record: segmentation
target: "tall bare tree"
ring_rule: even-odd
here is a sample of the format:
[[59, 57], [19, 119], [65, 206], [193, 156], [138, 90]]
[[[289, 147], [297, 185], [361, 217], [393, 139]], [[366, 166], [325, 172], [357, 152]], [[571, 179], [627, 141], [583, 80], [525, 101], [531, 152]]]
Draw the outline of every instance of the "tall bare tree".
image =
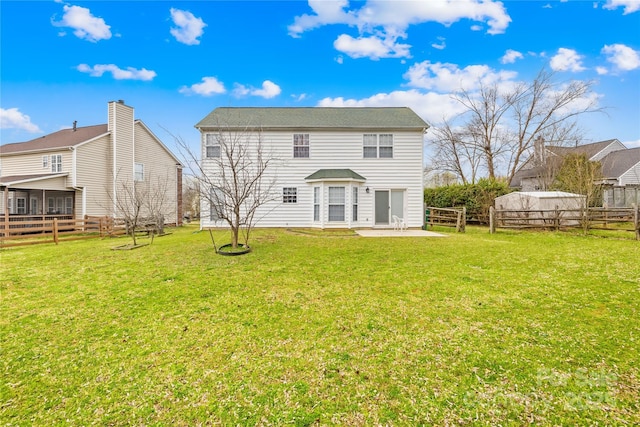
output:
[[214, 221], [220, 221], [227, 224], [231, 231], [231, 246], [236, 249], [242, 236], [244, 246], [248, 246], [249, 237], [256, 220], [256, 215], [260, 207], [278, 198], [275, 188], [276, 176], [276, 159], [271, 153], [265, 152], [262, 133], [258, 127], [249, 125], [238, 127], [219, 124], [214, 132], [208, 133], [204, 138], [213, 138], [203, 145], [199, 156], [193, 151], [183, 139], [174, 136], [182, 154], [198, 181], [199, 195], [209, 208], [209, 212], [201, 212], [201, 215], [209, 214]]
[[488, 178], [493, 179], [503, 176], [510, 180], [531, 151], [536, 138], [541, 137], [550, 145], [568, 145], [583, 137], [577, 125], [577, 118], [585, 113], [602, 112], [591, 92], [593, 81], [554, 82], [554, 73], [541, 70], [531, 82], [512, 85], [506, 88], [499, 82], [488, 84], [481, 83], [478, 91], [463, 90], [451, 96], [463, 106], [465, 111], [455, 119], [460, 130], [453, 132], [451, 123], [446, 123], [436, 134], [436, 154], [442, 156], [443, 162], [460, 174], [464, 182], [474, 181], [480, 168], [484, 169]]

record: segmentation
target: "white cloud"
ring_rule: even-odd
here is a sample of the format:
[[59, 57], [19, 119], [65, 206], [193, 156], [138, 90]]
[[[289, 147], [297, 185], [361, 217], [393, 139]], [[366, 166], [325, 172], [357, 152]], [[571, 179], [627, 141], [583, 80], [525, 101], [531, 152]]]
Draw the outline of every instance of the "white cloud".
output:
[[268, 99], [275, 97], [281, 93], [281, 88], [276, 84], [266, 79], [263, 83], [261, 88], [248, 87], [242, 84], [236, 83], [234, 85], [233, 95], [236, 97], [241, 97], [249, 95], [254, 96], [262, 97]]
[[524, 57], [522, 53], [511, 49], [508, 49], [500, 60], [501, 63], [504, 64], [515, 63], [515, 61], [519, 59], [523, 59]]
[[292, 37], [299, 37], [304, 32], [324, 25], [335, 24], [341, 24], [356, 25], [356, 19], [353, 12], [345, 12], [344, 9], [349, 4], [348, 0], [325, 1], [321, 0], [309, 0], [308, 4], [315, 13], [314, 15], [305, 14], [294, 18], [294, 23], [288, 27], [289, 33]]
[[605, 45], [601, 52], [607, 55], [607, 61], [615, 65], [617, 69], [624, 71], [628, 71], [640, 68], [640, 57], [639, 52], [623, 44], [614, 44], [612, 45]]
[[81, 72], [86, 73], [94, 77], [100, 77], [105, 73], [111, 73], [114, 79], [119, 80], [135, 80], [150, 81], [157, 75], [155, 71], [144, 69], [146, 68], [136, 69], [132, 67], [127, 67], [126, 69], [122, 69], [113, 64], [97, 64], [92, 67], [87, 64], [81, 64], [76, 67], [76, 69]]
[[10, 108], [8, 109], [0, 108], [0, 129], [17, 129], [26, 131], [32, 133], [37, 133], [42, 132], [37, 125], [33, 124], [29, 116], [20, 112], [18, 108]]
[[346, 34], [342, 34], [335, 40], [334, 45], [335, 49], [348, 55], [353, 58], [358, 58], [367, 57], [376, 60], [381, 58], [400, 57], [410, 57], [409, 51], [410, 45], [405, 44], [395, 43], [398, 37], [392, 36], [387, 36], [383, 38], [376, 35], [369, 37], [362, 37], [354, 38]]
[[170, 10], [172, 22], [177, 26], [170, 29], [170, 33], [180, 42], [189, 45], [197, 45], [201, 42], [197, 38], [203, 35], [203, 30], [207, 25], [201, 18], [197, 18], [190, 12], [172, 8]]
[[608, 74], [609, 70], [605, 67], [604, 67], [599, 66], [595, 68], [595, 69], [598, 75], [604, 75]]
[[500, 71], [496, 72], [486, 65], [471, 65], [461, 69], [457, 65], [448, 63], [432, 63], [429, 61], [423, 61], [410, 67], [403, 77], [408, 80], [408, 85], [413, 87], [444, 92], [456, 92], [462, 90], [473, 90], [478, 88], [480, 84], [489, 85], [499, 82], [503, 84], [507, 84], [513, 80], [517, 74], [510, 71]]
[[440, 94], [433, 92], [423, 92], [413, 89], [405, 91], [396, 91], [389, 93], [380, 93], [364, 99], [325, 98], [319, 101], [317, 106], [322, 107], [409, 107], [430, 124], [442, 122], [443, 118], [448, 118], [454, 116], [463, 112], [464, 110], [459, 103], [455, 101], [447, 94]]
[[623, 143], [627, 148], [640, 148], [640, 139], [633, 141], [627, 141]]
[[205, 96], [211, 96], [217, 94], [222, 94], [226, 92], [226, 90], [223, 83], [219, 81], [216, 77], [203, 77], [201, 83], [197, 83], [190, 86], [191, 87], [184, 86], [179, 89], [179, 92], [185, 94], [195, 94]]
[[299, 37], [306, 31], [326, 25], [343, 24], [358, 28], [358, 37], [342, 35], [334, 44], [359, 57], [367, 56], [366, 52], [371, 52], [373, 60], [384, 57], [409, 57], [409, 45], [395, 44], [398, 37], [406, 38], [405, 31], [409, 26], [430, 22], [437, 22], [447, 26], [463, 19], [467, 19], [487, 25], [487, 34], [503, 34], [511, 21], [502, 2], [490, 0], [450, 0], [406, 1], [401, 2], [382, 0], [369, 0], [358, 9], [348, 10], [348, 0], [327, 1], [319, 0], [309, 0], [309, 5], [314, 13], [295, 17], [294, 22], [288, 28], [291, 37]]
[[624, 7], [624, 11], [623, 14], [629, 14], [640, 10], [640, 1], [636, 0], [607, 0], [606, 4], [602, 7], [605, 9], [613, 10], [619, 7]]
[[291, 97], [296, 101], [302, 101], [307, 98], [307, 94], [305, 93], [303, 93], [298, 95], [296, 94], [292, 94]]
[[431, 44], [431, 47], [436, 48], [434, 49], [442, 50], [446, 48], [446, 44], [445, 39], [444, 37], [437, 37], [438, 42], [436, 44], [435, 42]]
[[578, 72], [586, 70], [582, 65], [582, 60], [583, 56], [579, 55], [575, 50], [571, 49], [563, 48], [559, 48], [557, 54], [551, 58], [550, 64], [551, 68], [555, 71], [567, 71]]
[[233, 94], [236, 97], [242, 97], [250, 94], [250, 89], [248, 88], [244, 85], [238, 83], [234, 83], [234, 87]]
[[251, 92], [252, 95], [262, 97], [268, 99], [278, 96], [281, 92], [281, 88], [276, 84], [268, 80], [265, 80], [262, 85], [262, 89], [256, 89]]
[[335, 61], [339, 64], [343, 64], [344, 62], [344, 57], [342, 55], [338, 55], [335, 59]]
[[64, 14], [60, 22], [52, 21], [52, 25], [60, 27], [69, 27], [75, 30], [73, 34], [79, 38], [94, 42], [105, 39], [110, 39], [112, 35], [110, 30], [110, 26], [105, 23], [104, 19], [93, 16], [88, 8], [77, 6], [70, 6], [66, 5], [63, 8]]

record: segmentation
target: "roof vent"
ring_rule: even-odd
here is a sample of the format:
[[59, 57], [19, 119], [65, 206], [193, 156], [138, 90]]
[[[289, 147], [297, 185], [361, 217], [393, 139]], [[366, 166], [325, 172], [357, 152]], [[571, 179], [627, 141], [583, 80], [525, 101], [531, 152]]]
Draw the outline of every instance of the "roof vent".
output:
[[77, 129], [77, 120], [74, 120], [73, 125], [73, 131], [75, 132]]

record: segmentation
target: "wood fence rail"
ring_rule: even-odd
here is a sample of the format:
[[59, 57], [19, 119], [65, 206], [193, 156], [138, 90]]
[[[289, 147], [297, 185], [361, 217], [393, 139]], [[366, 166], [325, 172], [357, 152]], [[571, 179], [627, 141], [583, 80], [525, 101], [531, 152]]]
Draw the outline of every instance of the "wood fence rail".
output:
[[465, 232], [466, 224], [466, 207], [458, 208], [449, 208], [427, 207], [425, 209], [425, 227], [433, 227], [433, 225], [451, 226], [456, 228], [456, 232]]
[[30, 216], [12, 216], [0, 222], [0, 247], [7, 247], [48, 243], [53, 243], [57, 244], [61, 241], [66, 241], [109, 236], [124, 234], [124, 228], [110, 217], [101, 217], [87, 216], [82, 219], [61, 219], [56, 217], [45, 219], [34, 219]]
[[[502, 209], [490, 208], [490, 232], [494, 233], [497, 228], [512, 229], [549, 229], [556, 230], [572, 228], [582, 228], [585, 232], [590, 229], [631, 231], [635, 233], [636, 239], [640, 241], [640, 207], [634, 206], [630, 208], [597, 208], [575, 209], [554, 209], [548, 210], [514, 209]], [[613, 228], [613, 224], [619, 224]]]

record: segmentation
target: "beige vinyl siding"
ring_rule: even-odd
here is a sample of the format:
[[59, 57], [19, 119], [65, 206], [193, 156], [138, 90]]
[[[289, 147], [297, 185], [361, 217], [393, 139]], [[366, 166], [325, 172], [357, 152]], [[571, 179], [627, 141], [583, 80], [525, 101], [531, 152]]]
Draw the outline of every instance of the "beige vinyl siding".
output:
[[[92, 215], [99, 216], [111, 213], [112, 203], [111, 193], [112, 187], [112, 178], [111, 139], [108, 134], [103, 137], [77, 147], [76, 160], [76, 183], [77, 187], [83, 188], [86, 194], [85, 196], [86, 206], [85, 211], [87, 215]], [[78, 217], [82, 215], [82, 192], [78, 190], [76, 200], [76, 214]]]
[[[277, 184], [274, 190], [275, 201], [264, 206], [256, 215], [258, 227], [307, 227], [316, 225], [313, 221], [313, 186], [321, 186], [321, 214], [325, 227], [343, 227], [348, 226], [369, 227], [373, 226], [374, 201], [374, 190], [406, 190], [404, 206], [405, 219], [410, 227], [418, 227], [423, 224], [422, 197], [423, 132], [396, 131], [391, 129], [377, 130], [361, 130], [319, 131], [300, 129], [285, 131], [266, 131], [262, 134], [266, 150], [277, 160], [277, 167], [272, 168], [268, 173], [277, 175]], [[364, 133], [393, 133], [393, 158], [363, 158], [363, 137]], [[346, 219], [345, 223], [330, 224], [326, 222], [327, 196], [328, 186], [345, 186], [345, 205]], [[366, 178], [366, 182], [307, 183], [304, 178], [320, 169], [350, 169]], [[293, 133], [309, 133], [310, 158], [293, 158]], [[358, 223], [350, 224], [353, 185], [359, 188], [359, 216]], [[282, 204], [282, 187], [296, 187], [298, 202], [294, 204]], [[208, 226], [208, 206], [202, 206], [204, 228]], [[369, 195], [364, 191], [367, 186], [371, 189]], [[211, 167], [205, 159], [205, 164], [209, 171]]]
[[[71, 174], [72, 170], [72, 151], [68, 149], [65, 150], [60, 150], [45, 152], [28, 153], [16, 155], [8, 155], [2, 156], [2, 176], [26, 175], [51, 174], [51, 155], [62, 155], [62, 171], [57, 173], [67, 173]], [[46, 168], [42, 167], [42, 156], [49, 156]]]
[[144, 126], [138, 123], [135, 127], [135, 162], [140, 163], [144, 165], [144, 180], [153, 186], [160, 188], [164, 188], [164, 202], [163, 213], [165, 217], [165, 222], [170, 223], [175, 223], [177, 214], [177, 170], [175, 158], [168, 152], [164, 148], [157, 140]]

